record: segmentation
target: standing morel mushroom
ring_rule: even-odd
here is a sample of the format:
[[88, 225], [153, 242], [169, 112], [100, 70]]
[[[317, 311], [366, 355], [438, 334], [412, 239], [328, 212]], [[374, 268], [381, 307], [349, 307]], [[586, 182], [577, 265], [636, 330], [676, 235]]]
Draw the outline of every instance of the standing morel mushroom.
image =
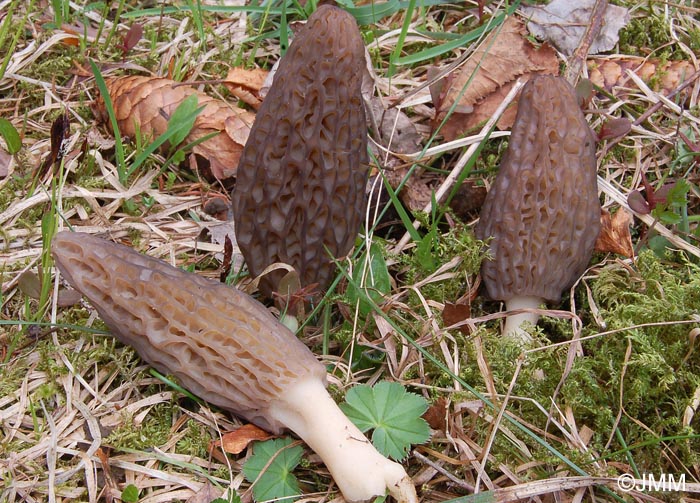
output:
[[323, 460], [347, 501], [362, 501], [389, 492], [400, 502], [417, 503], [415, 488], [402, 466], [383, 457], [343, 413], [327, 393], [325, 368], [304, 344], [270, 314], [262, 304], [238, 290], [178, 269], [156, 259], [141, 255], [133, 250], [86, 234], [61, 232], [52, 241], [52, 254], [61, 273], [79, 291], [87, 297], [120, 342], [133, 346], [144, 360], [162, 372], [174, 375], [188, 389], [204, 399], [275, 433], [287, 427], [301, 437]]
[[[302, 288], [317, 283], [324, 289], [333, 277], [336, 267], [329, 255], [341, 257], [350, 251], [359, 230], [366, 207], [367, 151], [367, 135], [361, 88], [362, 73], [364, 66], [364, 46], [354, 18], [340, 8], [324, 4], [315, 12], [297, 35], [280, 63], [272, 85], [257, 115], [239, 164], [236, 185], [232, 195], [236, 237], [251, 274], [257, 276], [273, 263], [281, 262], [293, 266], [299, 274]], [[277, 289], [284, 272], [276, 270], [262, 278], [259, 289], [267, 296]]]
[[[491, 238], [490, 249], [493, 260], [485, 260], [480, 271], [491, 298], [505, 301], [507, 309], [537, 308], [544, 301], [559, 301], [563, 291], [573, 285], [589, 263], [600, 227], [600, 204], [598, 196], [594, 137], [578, 105], [574, 90], [563, 78], [548, 75], [533, 78], [523, 88], [507, 151], [504, 156], [498, 175], [486, 198], [475, 234], [481, 239]], [[529, 337], [519, 326], [524, 322], [536, 323], [538, 317], [530, 313], [507, 317], [504, 333], [518, 336], [525, 340]]]

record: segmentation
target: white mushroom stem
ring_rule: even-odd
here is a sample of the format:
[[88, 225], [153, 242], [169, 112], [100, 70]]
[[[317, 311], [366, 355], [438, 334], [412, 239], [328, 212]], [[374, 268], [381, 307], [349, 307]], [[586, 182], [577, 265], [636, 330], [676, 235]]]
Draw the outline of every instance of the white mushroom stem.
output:
[[[521, 324], [528, 322], [535, 326], [540, 316], [531, 312], [522, 312], [515, 314], [509, 314], [505, 321], [505, 326], [503, 330], [503, 335], [519, 339], [522, 343], [527, 343], [532, 341], [532, 336], [526, 331], [521, 328]], [[506, 308], [508, 312], [523, 309], [538, 309], [544, 301], [540, 298], [532, 296], [516, 296], [506, 301]]]
[[322, 382], [316, 379], [305, 379], [297, 382], [285, 391], [282, 398], [271, 405], [269, 412], [272, 417], [292, 430], [320, 456], [336, 482], [345, 499], [352, 502], [363, 501], [386, 494], [387, 490], [399, 503], [418, 503], [417, 495], [411, 480], [402, 466], [382, 456], [360, 430], [348, 419], [329, 395]]

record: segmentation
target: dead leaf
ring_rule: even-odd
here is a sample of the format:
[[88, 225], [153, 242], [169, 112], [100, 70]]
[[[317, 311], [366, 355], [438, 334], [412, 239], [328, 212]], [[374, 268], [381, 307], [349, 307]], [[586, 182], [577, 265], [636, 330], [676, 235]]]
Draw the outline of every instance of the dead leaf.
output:
[[623, 118], [614, 118], [603, 124], [603, 125], [598, 133], [598, 139], [599, 141], [616, 138], [624, 136], [631, 131], [632, 123], [629, 119]]
[[[623, 96], [619, 89], [630, 87], [636, 88], [636, 84], [628, 75], [629, 70], [637, 75], [655, 91], [667, 96], [676, 89], [695, 73], [695, 69], [692, 63], [688, 61], [663, 61], [656, 59], [646, 59], [639, 57], [625, 56], [614, 58], [594, 58], [587, 61], [589, 77], [593, 84], [619, 97]], [[690, 98], [689, 92], [684, 101]]]
[[608, 211], [603, 209], [601, 213], [601, 230], [595, 245], [595, 250], [604, 253], [615, 253], [628, 258], [633, 258], [635, 254], [630, 232], [630, 225], [633, 223], [632, 214], [620, 207], [612, 217]]
[[[415, 171], [411, 175], [404, 183], [398, 195], [401, 201], [408, 210], [412, 212], [422, 211], [430, 202], [435, 189], [433, 188], [439, 181], [436, 175]], [[410, 166], [404, 166], [394, 169], [388, 168], [384, 170], [384, 176], [391, 187], [396, 191], [410, 170]]]
[[[446, 302], [442, 314], [443, 323], [446, 327], [451, 326], [469, 319], [471, 316], [471, 308], [469, 304], [461, 303], [452, 303]], [[471, 330], [469, 326], [465, 324], [457, 328], [465, 335], [471, 335]]]
[[41, 282], [37, 274], [31, 271], [25, 271], [18, 277], [18, 288], [23, 294], [33, 299], [39, 299], [41, 292]]
[[235, 67], [230, 69], [223, 83], [229, 89], [232, 94], [245, 103], [257, 109], [262, 102], [263, 98], [260, 93], [262, 87], [269, 72], [262, 69], [246, 69], [242, 67]]
[[[575, 2], [568, 0], [554, 0], [545, 6], [522, 6], [523, 13], [529, 20], [527, 27], [532, 34], [541, 40], [545, 40], [551, 43], [567, 56], [571, 56], [577, 48], [590, 21], [596, 0], [579, 0]], [[627, 9], [609, 4], [606, 9], [599, 34], [593, 41], [589, 50], [589, 55], [607, 51], [615, 47], [619, 39], [618, 33], [629, 21], [630, 16]]]
[[223, 496], [222, 490], [214, 487], [210, 482], [206, 482], [199, 490], [187, 499], [185, 503], [209, 503]]
[[232, 261], [233, 247], [232, 243], [229, 237], [227, 236], [224, 242], [224, 251], [222, 265], [222, 270], [220, 274], [220, 282], [225, 284], [231, 269]]
[[475, 218], [483, 205], [488, 191], [484, 185], [478, 185], [472, 180], [465, 180], [459, 188], [449, 204], [455, 215], [465, 222], [467, 222]]
[[214, 196], [206, 200], [203, 205], [202, 208], [204, 212], [218, 220], [223, 221], [229, 220], [229, 216], [228, 214], [231, 210], [231, 205], [229, 200], [223, 197], [218, 197]]
[[52, 123], [50, 135], [51, 141], [51, 148], [49, 156], [45, 159], [40, 168], [33, 173], [33, 178], [41, 177], [54, 165], [60, 162], [64, 156], [68, 139], [70, 135], [70, 119], [67, 112], [65, 112]]
[[576, 84], [575, 88], [580, 108], [585, 109], [589, 107], [591, 101], [595, 94], [595, 90], [592, 83], [589, 79], [583, 78]]
[[370, 103], [370, 122], [374, 141], [369, 143], [373, 153], [384, 167], [393, 167], [405, 163], [401, 158], [391, 154], [387, 154], [386, 149], [394, 154], [411, 154], [421, 150], [422, 137], [411, 120], [403, 111], [393, 107], [386, 109], [381, 99], [374, 97]]
[[422, 416], [433, 430], [446, 431], [447, 425], [446, 415], [448, 407], [448, 400], [444, 397], [438, 397], [428, 409]]
[[[139, 76], [130, 76], [107, 79], [107, 85], [114, 108], [121, 134], [133, 138], [137, 133], [155, 138], [167, 130], [168, 119], [183, 100], [191, 95], [196, 95], [200, 106], [205, 107], [197, 117], [194, 126], [182, 144], [188, 144], [212, 133], [220, 133], [192, 148], [193, 153], [208, 161], [212, 177], [221, 180], [234, 176], [246, 140], [254, 119], [254, 114], [213, 98], [186, 85], [168, 79]], [[103, 100], [99, 97], [94, 106], [94, 112], [98, 119], [109, 126], [109, 121]]]
[[[511, 16], [502, 25], [489, 34], [458, 72], [449, 75], [436, 103], [436, 115], [434, 126], [439, 125], [456, 102], [458, 107], [441, 129], [442, 135], [449, 141], [470, 130], [492, 115], [496, 108], [518, 78], [526, 80], [533, 74], [558, 74], [558, 62], [555, 52], [549, 45], [544, 44], [537, 49], [525, 36], [525, 26], [517, 17]], [[506, 113], [497, 124], [500, 129], [507, 129], [512, 125], [515, 115], [514, 111]]]
[[210, 450], [215, 447], [221, 449], [225, 452], [232, 454], [239, 454], [244, 451], [251, 442], [256, 441], [265, 441], [275, 436], [263, 430], [252, 424], [246, 424], [236, 430], [224, 434], [221, 440], [212, 441], [210, 445]]
[[61, 289], [58, 291], [57, 306], [60, 307], [69, 307], [77, 304], [81, 301], [82, 297], [81, 293], [76, 290], [68, 289]]
[[[18, 280], [18, 287], [23, 294], [33, 299], [37, 300], [41, 298], [41, 279], [39, 275], [31, 271], [25, 271], [20, 276]], [[57, 307], [70, 307], [80, 302], [82, 296], [78, 291], [60, 288], [58, 292], [57, 303]]]

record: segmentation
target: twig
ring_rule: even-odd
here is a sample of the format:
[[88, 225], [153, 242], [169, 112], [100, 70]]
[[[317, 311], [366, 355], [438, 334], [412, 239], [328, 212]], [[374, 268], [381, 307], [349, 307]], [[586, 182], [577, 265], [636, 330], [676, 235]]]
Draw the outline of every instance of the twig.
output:
[[474, 487], [463, 480], [458, 478], [447, 470], [419, 452], [414, 450], [413, 456], [423, 463], [431, 467], [444, 476], [459, 487], [464, 489], [470, 492], [474, 492]]
[[[698, 70], [672, 92], [666, 96], [667, 99], [671, 99], [695, 82], [700, 76], [700, 70]], [[658, 101], [632, 123], [635, 126], [639, 126], [653, 114], [666, 104], [662, 101]]]
[[565, 73], [566, 80], [574, 86], [578, 79], [584, 66], [591, 46], [594, 40], [598, 35], [603, 24], [603, 18], [608, 5], [608, 0], [597, 0], [592, 11], [590, 21], [582, 37], [567, 66]]

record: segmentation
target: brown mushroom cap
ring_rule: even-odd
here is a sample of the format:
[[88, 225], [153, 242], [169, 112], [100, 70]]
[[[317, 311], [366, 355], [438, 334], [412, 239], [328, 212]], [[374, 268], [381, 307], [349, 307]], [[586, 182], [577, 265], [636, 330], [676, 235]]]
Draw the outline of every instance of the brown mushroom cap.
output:
[[484, 260], [481, 273], [491, 298], [507, 301], [516, 296], [526, 296], [559, 302], [563, 290], [569, 288], [583, 272], [589, 263], [600, 227], [600, 203], [598, 197], [595, 139], [579, 107], [574, 90], [563, 78], [543, 74], [531, 79], [523, 88], [507, 151], [501, 163], [498, 175], [488, 194], [475, 230], [480, 239], [491, 237], [490, 248], [493, 260]]
[[[302, 286], [318, 283], [325, 289], [337, 269], [328, 256], [341, 257], [350, 251], [359, 230], [366, 207], [367, 151], [367, 134], [361, 89], [362, 72], [364, 67], [364, 45], [354, 18], [342, 9], [324, 4], [315, 11], [295, 38], [279, 65], [274, 81], [257, 115], [239, 164], [236, 185], [232, 195], [236, 237], [251, 274], [258, 277], [270, 264], [281, 262], [291, 265], [299, 272]], [[277, 270], [264, 277], [259, 286], [266, 296], [275, 290], [284, 272]]]
[[162, 261], [138, 253], [130, 248], [83, 233], [59, 232], [52, 241], [52, 254], [61, 273], [75, 288], [87, 297], [116, 337], [122, 342], [135, 348], [140, 356], [159, 371], [174, 374], [183, 386], [205, 400], [278, 434], [285, 426], [271, 419], [267, 409], [285, 393], [292, 383], [310, 378], [326, 384], [326, 370], [306, 346], [272, 316], [263, 305], [235, 288], [185, 272]]

